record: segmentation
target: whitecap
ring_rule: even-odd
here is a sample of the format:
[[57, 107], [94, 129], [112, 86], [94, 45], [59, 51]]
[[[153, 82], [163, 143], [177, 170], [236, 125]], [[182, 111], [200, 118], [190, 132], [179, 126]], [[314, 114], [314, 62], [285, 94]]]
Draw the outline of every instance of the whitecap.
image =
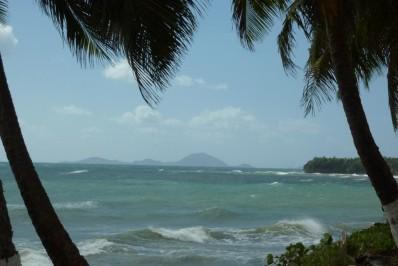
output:
[[22, 265], [27, 266], [48, 266], [52, 265], [51, 261], [50, 260], [43, 249], [39, 249], [23, 248], [19, 248], [19, 253], [21, 257], [21, 261]]
[[244, 172], [241, 170], [232, 170], [231, 173], [233, 173], [240, 174]]
[[306, 219], [290, 220], [281, 220], [276, 223], [276, 225], [283, 226], [287, 225], [290, 226], [298, 226], [303, 228], [308, 232], [312, 233], [313, 234], [320, 235], [326, 232], [327, 231], [324, 225], [320, 222], [315, 219], [311, 218], [304, 218]]
[[[22, 265], [27, 266], [48, 266], [52, 265], [51, 261], [43, 248], [37, 249], [30, 248], [24, 247], [17, 247], [21, 257], [21, 261]], [[115, 243], [111, 242], [106, 239], [94, 239], [92, 240], [87, 240], [79, 242], [77, 245], [81, 255], [86, 256], [100, 254], [106, 252], [106, 248], [114, 245]]]
[[281, 183], [276, 181], [271, 183], [268, 185], [276, 186], [277, 185], [281, 185]]
[[97, 208], [98, 206], [98, 202], [94, 201], [84, 201], [80, 202], [74, 202], [56, 203], [52, 205], [57, 209], [88, 209]]
[[65, 173], [65, 174], [70, 175], [79, 174], [86, 173], [90, 172], [86, 169], [82, 169], [80, 170], [76, 170]]
[[311, 182], [314, 180], [310, 178], [308, 179], [304, 179], [298, 180], [301, 182]]
[[208, 231], [204, 227], [198, 226], [200, 227], [193, 227], [178, 229], [155, 228], [150, 228], [151, 231], [160, 235], [165, 238], [178, 240], [183, 241], [201, 243], [203, 243], [210, 240], [212, 238], [211, 237]]
[[85, 256], [99, 254], [106, 252], [106, 248], [111, 246], [115, 244], [114, 243], [109, 241], [106, 239], [96, 239], [94, 240], [88, 240], [81, 242], [78, 244], [80, 252], [83, 256]]
[[163, 172], [165, 170], [162, 168], [157, 170], [159, 171], [157, 172]]
[[280, 176], [291, 175], [300, 175], [304, 173], [305, 172], [289, 171], [255, 171], [254, 174], [267, 175], [276, 175]]

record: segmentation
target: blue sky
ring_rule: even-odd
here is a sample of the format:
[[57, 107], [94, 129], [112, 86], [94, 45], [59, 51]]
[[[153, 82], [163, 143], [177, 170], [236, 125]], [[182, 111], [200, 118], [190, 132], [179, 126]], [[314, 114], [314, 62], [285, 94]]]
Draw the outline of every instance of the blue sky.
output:
[[[192, 47], [184, 58], [182, 66], [158, 106], [153, 110], [146, 106], [139, 94], [128, 68], [122, 58], [114, 66], [102, 65], [87, 69], [82, 69], [61, 39], [50, 21], [39, 9], [35, 1], [10, 1], [9, 25], [0, 27], [0, 45], [10, 86], [25, 138], [34, 161], [55, 162], [97, 156], [128, 161], [149, 158], [172, 162], [192, 152], [206, 152], [222, 159], [230, 164], [248, 163], [263, 167], [301, 167], [304, 162], [315, 156], [356, 156], [340, 102], [335, 101], [326, 104], [314, 117], [305, 117], [300, 101], [303, 85], [303, 73], [299, 70], [295, 77], [286, 76], [281, 65], [275, 42], [279, 25], [258, 45], [255, 54], [241, 47], [231, 22], [230, 1], [213, 1], [202, 19]], [[398, 138], [392, 129], [388, 108], [385, 79], [381, 77], [374, 80], [370, 91], [362, 90], [363, 101], [374, 136], [383, 154], [389, 156], [398, 156]], [[303, 65], [306, 56], [307, 42], [298, 34], [298, 46], [296, 50], [297, 64]], [[0, 155], [0, 160], [6, 160], [3, 150]]]

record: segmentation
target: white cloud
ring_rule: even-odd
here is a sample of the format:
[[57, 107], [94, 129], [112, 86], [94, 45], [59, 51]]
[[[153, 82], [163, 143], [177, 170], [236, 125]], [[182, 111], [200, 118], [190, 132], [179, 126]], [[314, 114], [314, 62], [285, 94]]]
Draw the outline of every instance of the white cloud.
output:
[[174, 117], [168, 117], [155, 110], [145, 105], [140, 105], [130, 112], [126, 112], [114, 120], [123, 125], [130, 125], [134, 132], [146, 134], [154, 134], [161, 135], [167, 139], [171, 139], [176, 137], [191, 141], [206, 141], [223, 143], [239, 141], [243, 138], [249, 138], [255, 140], [256, 143], [268, 143], [282, 139], [294, 139], [298, 136], [311, 136], [316, 135], [319, 131], [316, 125], [309, 121], [301, 120], [284, 120], [273, 123], [267, 123], [259, 119], [253, 114], [241, 108], [232, 106], [214, 110], [208, 110], [183, 120], [178, 119]]
[[119, 80], [124, 80], [130, 82], [135, 82], [134, 76], [131, 68], [126, 59], [124, 59], [117, 62], [116, 62], [112, 65], [106, 67], [103, 72], [104, 76], [108, 79]]
[[0, 49], [2, 52], [6, 52], [16, 46], [18, 42], [18, 40], [14, 35], [12, 26], [8, 25], [0, 24]]
[[159, 122], [162, 118], [161, 114], [157, 111], [152, 109], [146, 105], [139, 105], [131, 112], [126, 112], [120, 116], [117, 120], [119, 123], [132, 124], [155, 124]]
[[213, 111], [206, 111], [197, 116], [193, 117], [190, 122], [190, 125], [197, 127], [204, 126], [217, 128], [232, 129], [237, 129], [244, 128], [256, 123], [255, 117], [247, 112], [242, 110], [241, 108], [233, 107], [227, 107], [222, 109]]
[[130, 112], [126, 112], [119, 117], [115, 119], [119, 124], [133, 126], [134, 130], [146, 134], [157, 134], [166, 133], [173, 129], [178, 127], [182, 125], [182, 122], [180, 120], [173, 118], [166, 118], [159, 112], [153, 109], [146, 105], [138, 105], [134, 110]]
[[196, 82], [192, 77], [186, 75], [176, 76], [175, 81], [177, 86], [186, 87], [190, 87], [194, 86]]
[[55, 110], [57, 113], [65, 115], [85, 116], [87, 116], [92, 114], [91, 111], [78, 107], [72, 104], [72, 105], [65, 106], [61, 107], [56, 107]]
[[225, 83], [213, 84], [209, 84], [205, 79], [201, 78], [194, 78], [190, 76], [186, 75], [180, 75], [175, 78], [174, 82], [176, 86], [183, 87], [200, 87], [212, 90], [220, 91], [224, 91], [228, 90], [229, 86]]

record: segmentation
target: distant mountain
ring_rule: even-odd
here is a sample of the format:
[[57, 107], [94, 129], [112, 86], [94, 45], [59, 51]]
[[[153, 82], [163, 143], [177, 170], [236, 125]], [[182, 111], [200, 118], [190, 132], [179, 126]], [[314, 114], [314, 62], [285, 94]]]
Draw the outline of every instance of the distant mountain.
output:
[[[152, 166], [156, 165], [161, 166], [181, 166], [204, 167], [229, 167], [226, 163], [219, 159], [215, 157], [205, 153], [194, 153], [185, 157], [178, 161], [174, 162], [163, 162], [151, 159], [147, 159], [130, 162], [126, 162], [115, 160], [111, 160], [99, 157], [91, 157], [78, 161], [72, 163], [89, 164], [122, 164], [143, 165]], [[254, 168], [250, 165], [246, 164], [242, 164], [236, 167], [245, 168]]]
[[139, 161], [134, 161], [133, 164], [138, 165], [155, 165], [182, 166], [205, 167], [227, 167], [228, 165], [221, 160], [213, 156], [209, 155], [205, 153], [195, 153], [187, 156], [178, 161], [174, 162], [163, 162], [150, 159], [147, 159]]
[[181, 166], [193, 166], [200, 167], [198, 166], [209, 167], [229, 167], [226, 163], [219, 159], [205, 153], [195, 153], [189, 155], [174, 163], [174, 165]]
[[160, 161], [149, 159], [143, 159], [145, 160], [140, 160], [132, 162], [132, 164], [137, 165], [164, 165], [164, 163]]
[[243, 163], [245, 164], [241, 164], [236, 167], [240, 168], [255, 168], [255, 167], [249, 164]]
[[88, 158], [74, 162], [72, 163], [89, 164], [126, 164], [126, 163], [121, 161], [115, 160], [111, 160], [99, 157], [90, 157]]

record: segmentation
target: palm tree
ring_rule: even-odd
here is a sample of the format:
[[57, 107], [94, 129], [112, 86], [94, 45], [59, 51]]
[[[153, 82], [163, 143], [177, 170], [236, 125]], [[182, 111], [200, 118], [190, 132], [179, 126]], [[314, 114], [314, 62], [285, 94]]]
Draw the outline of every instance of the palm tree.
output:
[[14, 245], [12, 241], [12, 232], [11, 225], [8, 213], [5, 199], [3, 193], [2, 187], [2, 183], [0, 180], [0, 239], [0, 265], [7, 265], [8, 262], [11, 265], [20, 265], [20, 259]]
[[275, 17], [282, 16], [283, 20], [282, 30], [278, 37], [279, 50], [284, 68], [288, 72], [295, 72], [296, 66], [291, 58], [295, 43], [295, 29], [302, 30], [310, 43], [309, 54], [305, 70], [306, 85], [303, 92], [302, 102], [306, 115], [313, 113], [323, 102], [332, 100], [335, 94], [341, 100], [354, 143], [359, 156], [382, 205], [391, 229], [396, 245], [398, 245], [398, 187], [390, 169], [379, 150], [371, 133], [361, 101], [358, 82], [362, 81], [367, 88], [374, 73], [381, 73], [384, 67], [388, 68], [388, 80], [389, 100], [392, 119], [395, 130], [397, 130], [398, 122], [398, 30], [396, 14], [398, 10], [398, 4], [392, 0], [378, 1], [364, 0], [358, 1], [352, 0], [233, 0], [233, 18], [241, 40], [249, 49], [253, 49], [254, 45], [270, 28]]
[[[150, 104], [156, 103], [159, 99], [157, 91], [162, 91], [179, 65], [181, 57], [190, 43], [193, 34], [196, 28], [196, 15], [203, 8], [193, 0], [175, 0], [171, 1], [153, 0], [144, 1], [132, 0], [36, 0], [44, 12], [52, 19], [61, 36], [68, 45], [82, 66], [91, 65], [97, 62], [110, 62], [121, 57], [126, 57], [135, 75], [141, 93], [145, 100]], [[54, 265], [88, 265], [86, 261], [80, 254], [59, 219], [43, 187], [27, 150], [18, 121], [7, 82], [3, 64], [0, 55], [0, 126], [1, 138], [8, 159], [33, 225]], [[6, 13], [6, 0], [0, 0], [1, 12]]]

